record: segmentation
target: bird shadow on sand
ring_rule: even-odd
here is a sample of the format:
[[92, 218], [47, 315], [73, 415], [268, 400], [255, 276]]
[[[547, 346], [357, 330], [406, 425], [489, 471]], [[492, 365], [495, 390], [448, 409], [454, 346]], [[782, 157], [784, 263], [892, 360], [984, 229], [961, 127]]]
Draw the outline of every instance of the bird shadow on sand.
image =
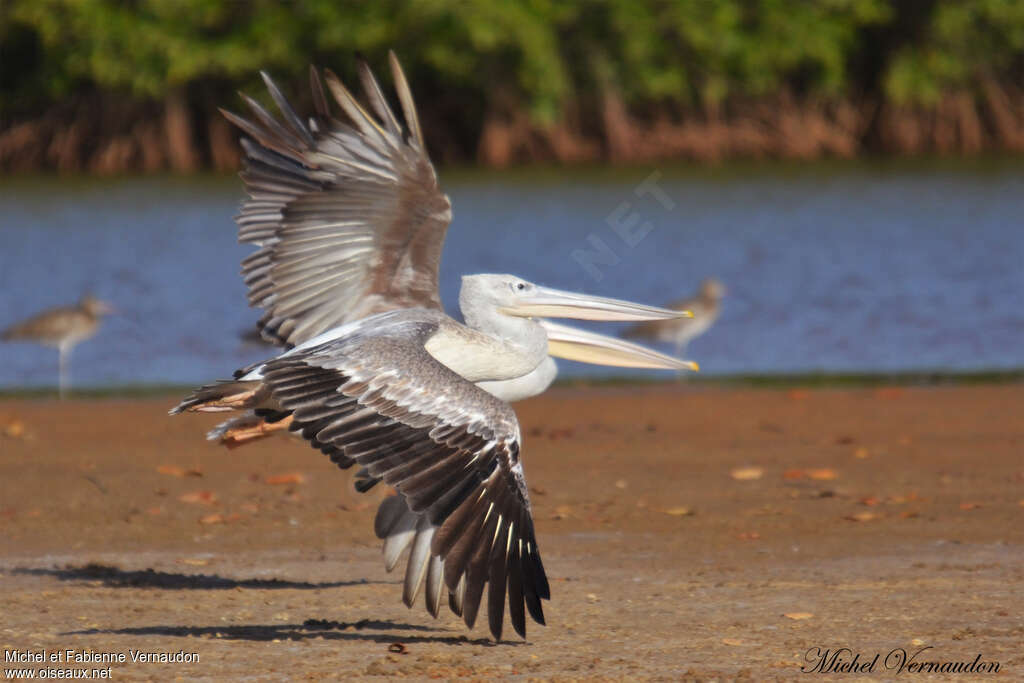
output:
[[106, 587], [156, 588], [174, 590], [190, 589], [201, 590], [234, 589], [321, 589], [374, 584], [397, 583], [365, 580], [322, 582], [293, 581], [274, 578], [261, 578], [239, 579], [207, 574], [192, 574], [157, 571], [151, 568], [140, 570], [127, 570], [104, 564], [91, 563], [86, 565], [57, 568], [15, 568], [10, 573], [17, 575], [48, 576], [64, 581], [100, 581]]
[[[64, 632], [60, 636], [109, 635], [191, 637], [209, 638], [222, 640], [261, 641], [285, 640], [298, 641], [317, 638], [328, 640], [351, 641], [364, 641], [387, 644], [397, 644], [434, 643], [452, 645], [470, 645], [490, 647], [500, 645], [522, 645], [526, 643], [504, 641], [497, 643], [487, 638], [470, 638], [465, 635], [443, 635], [447, 630], [428, 626], [396, 622], [389, 620], [373, 620], [367, 619], [354, 622], [344, 622], [310, 619], [301, 624], [259, 625], [178, 626], [162, 625], [113, 629], [93, 629]], [[394, 631], [426, 632], [431, 635], [398, 634]]]

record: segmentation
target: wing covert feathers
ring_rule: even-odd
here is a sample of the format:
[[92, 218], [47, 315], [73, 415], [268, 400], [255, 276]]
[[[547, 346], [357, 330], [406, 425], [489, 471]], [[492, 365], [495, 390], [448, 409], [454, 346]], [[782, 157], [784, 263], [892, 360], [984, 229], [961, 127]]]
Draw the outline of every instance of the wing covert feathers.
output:
[[393, 569], [404, 551], [409, 549], [402, 598], [410, 606], [423, 590], [429, 612], [436, 614], [446, 589], [466, 624], [472, 628], [485, 599], [491, 633], [500, 640], [506, 598], [515, 632], [525, 635], [525, 614], [544, 624], [541, 600], [551, 596], [539, 554], [519, 454], [519, 427], [511, 408], [436, 362], [423, 349], [421, 339], [369, 337], [356, 342], [337, 341], [272, 360], [265, 365], [264, 378], [274, 399], [292, 415], [292, 428], [344, 466], [359, 464], [368, 480], [382, 480], [401, 494], [383, 501], [374, 528], [384, 542], [386, 568]]

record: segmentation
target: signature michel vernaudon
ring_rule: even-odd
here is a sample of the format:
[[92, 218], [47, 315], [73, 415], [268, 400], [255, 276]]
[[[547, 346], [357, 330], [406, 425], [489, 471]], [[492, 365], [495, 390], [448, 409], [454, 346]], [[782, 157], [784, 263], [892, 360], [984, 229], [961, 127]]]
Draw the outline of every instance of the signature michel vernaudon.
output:
[[845, 647], [835, 648], [811, 647], [805, 654], [801, 672], [806, 673], [832, 674], [837, 673], [881, 673], [886, 672], [890, 674], [919, 673], [983, 674], [1000, 672], [1000, 663], [993, 661], [984, 661], [980, 652], [972, 659], [945, 659], [937, 656], [932, 645], [915, 650], [895, 648], [886, 653], [880, 652], [865, 654]]

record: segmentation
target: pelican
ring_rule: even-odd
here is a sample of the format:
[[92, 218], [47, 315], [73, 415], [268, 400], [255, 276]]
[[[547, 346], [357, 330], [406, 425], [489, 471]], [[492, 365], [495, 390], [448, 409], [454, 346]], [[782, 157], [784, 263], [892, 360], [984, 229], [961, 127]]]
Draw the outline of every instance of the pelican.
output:
[[46, 310], [10, 327], [0, 334], [0, 339], [7, 341], [27, 341], [58, 349], [59, 355], [59, 398], [64, 399], [70, 386], [70, 355], [74, 347], [81, 342], [90, 338], [96, 334], [102, 317], [115, 312], [111, 305], [87, 293], [76, 306], [59, 307]]
[[[620, 363], [651, 363], [654, 353], [620, 340], [551, 340], [547, 318], [619, 321], [663, 320], [688, 313], [543, 287], [509, 274], [464, 275], [459, 299], [464, 325], [443, 313], [438, 290], [439, 261], [451, 210], [427, 155], [409, 86], [393, 53], [389, 61], [405, 124], [399, 123], [367, 65], [359, 63], [359, 74], [372, 114], [328, 71], [326, 84], [349, 122], [332, 117], [318, 73], [310, 70], [315, 114], [304, 122], [265, 73], [264, 80], [282, 118], [278, 119], [247, 97], [253, 120], [224, 112], [244, 133], [246, 199], [238, 219], [240, 241], [259, 247], [242, 264], [251, 303], [264, 309], [259, 325], [264, 338], [285, 348], [280, 355], [236, 372], [234, 378], [199, 388], [170, 412], [252, 410], [266, 422], [288, 421], [289, 427], [343, 468], [359, 465], [357, 489], [366, 490], [382, 480], [400, 493], [378, 513], [378, 534], [397, 508], [414, 515], [423, 532], [415, 535], [409, 566], [417, 569], [406, 580], [403, 598], [409, 605], [423, 588], [428, 611], [436, 617], [446, 591], [452, 608], [472, 629], [487, 587], [487, 613], [491, 635], [500, 640], [506, 600], [513, 629], [525, 638], [527, 614], [543, 625], [542, 602], [551, 596], [535, 536], [520, 451], [521, 433], [512, 407], [477, 383], [521, 381], [550, 360], [549, 354], [578, 359], [617, 358]], [[533, 389], [550, 380], [538, 373], [531, 381]]]
[[[530, 373], [513, 379], [477, 382], [476, 386], [505, 402], [514, 402], [543, 393], [555, 379], [558, 370], [554, 357], [570, 357], [582, 362], [623, 367], [689, 370], [698, 370], [697, 363], [673, 358], [644, 347], [544, 319], [535, 319], [547, 332], [549, 355]], [[376, 534], [384, 543], [385, 568], [390, 572], [394, 570], [406, 549], [412, 548], [407, 560], [403, 585], [403, 600], [407, 606], [412, 606], [434, 559], [424, 550], [430, 547], [437, 528], [426, 515], [412, 511], [404, 495], [400, 493], [384, 499], [379, 506], [374, 525]], [[356, 489], [364, 493], [377, 483], [364, 469], [357, 473]], [[450, 594], [450, 608], [457, 614], [462, 614], [461, 593]], [[431, 601], [430, 590], [425, 595], [427, 609], [436, 616], [437, 607]], [[259, 425], [255, 432], [266, 434], [266, 425]]]
[[[551, 386], [559, 370], [554, 358], [570, 358], [576, 361], [609, 366], [650, 369], [699, 370], [698, 363], [679, 359], [642, 346], [611, 337], [556, 323], [548, 319], [536, 318], [536, 322], [544, 328], [548, 338], [548, 356], [532, 371], [514, 379], [476, 382], [477, 386], [503, 401], [515, 402], [541, 394]], [[229, 448], [239, 447], [258, 439], [280, 433], [287, 433], [291, 425], [290, 416], [272, 422], [251, 410], [244, 415], [227, 420], [208, 433], [208, 440], [217, 441]], [[265, 345], [269, 344], [254, 330], [255, 334], [247, 332], [243, 338]]]
[[692, 318], [643, 322], [628, 328], [623, 335], [628, 338], [644, 338], [673, 344], [676, 355], [682, 354], [691, 340], [707, 331], [720, 315], [720, 303], [726, 292], [725, 287], [717, 279], [709, 278], [703, 280], [696, 296], [679, 300], [669, 304], [668, 308], [679, 310], [687, 310], [693, 313]]

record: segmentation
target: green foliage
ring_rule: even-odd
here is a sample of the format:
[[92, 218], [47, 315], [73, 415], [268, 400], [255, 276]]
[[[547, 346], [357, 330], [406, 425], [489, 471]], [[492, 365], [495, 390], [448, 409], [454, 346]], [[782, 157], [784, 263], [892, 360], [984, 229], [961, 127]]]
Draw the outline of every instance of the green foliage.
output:
[[604, 52], [607, 63], [615, 65], [615, 77], [631, 100], [657, 99], [680, 100], [688, 104], [715, 104], [730, 96], [755, 97], [771, 94], [791, 85], [817, 93], [838, 95], [848, 84], [847, 61], [863, 26], [884, 20], [890, 15], [884, 0], [833, 0], [829, 2], [808, 3], [773, 0], [706, 2], [634, 2], [630, 0], [613, 0], [584, 5], [591, 21], [583, 26], [581, 41], [595, 36], [591, 46]]
[[1016, 0], [943, 0], [936, 4], [917, 40], [906, 45], [893, 58], [885, 83], [886, 94], [898, 103], [935, 104], [945, 91], [968, 89], [981, 77], [1019, 81], [1024, 71], [1024, 2]]
[[248, 76], [263, 65], [297, 67], [303, 63], [299, 54], [302, 37], [285, 4], [264, 0], [241, 3], [229, 0], [137, 0], [128, 3], [115, 0], [12, 0], [7, 11], [10, 20], [34, 27], [46, 48], [49, 60], [57, 65], [64, 78], [54, 84], [55, 94], [61, 92], [69, 81], [84, 80], [112, 89], [126, 89], [138, 95], [154, 97], [195, 80], [212, 77], [235, 79]]
[[[635, 106], [668, 103], [683, 107], [713, 106], [728, 100], [770, 96], [785, 91], [828, 98], [860, 94], [866, 86], [856, 68], [864, 54], [880, 50], [882, 95], [898, 102], [935, 103], [947, 90], [968, 87], [980, 76], [1006, 79], [1021, 75], [1024, 50], [1024, 3], [1019, 0], [937, 0], [927, 3], [892, 0], [571, 0], [379, 0], [364, 3], [330, 0], [4, 0], [0, 5], [0, 112], [18, 102], [53, 102], [82, 86], [128, 93], [140, 99], [159, 99], [172, 89], [199, 83], [246, 88], [263, 68], [280, 75], [300, 73], [310, 61], [350, 72], [351, 54], [359, 50], [377, 61], [393, 46], [416, 81], [444, 86], [445, 91], [492, 106], [503, 102], [526, 107], [537, 123], [553, 122], [568, 101], [614, 89]], [[874, 42], [879, 30], [893, 34], [885, 44]]]

